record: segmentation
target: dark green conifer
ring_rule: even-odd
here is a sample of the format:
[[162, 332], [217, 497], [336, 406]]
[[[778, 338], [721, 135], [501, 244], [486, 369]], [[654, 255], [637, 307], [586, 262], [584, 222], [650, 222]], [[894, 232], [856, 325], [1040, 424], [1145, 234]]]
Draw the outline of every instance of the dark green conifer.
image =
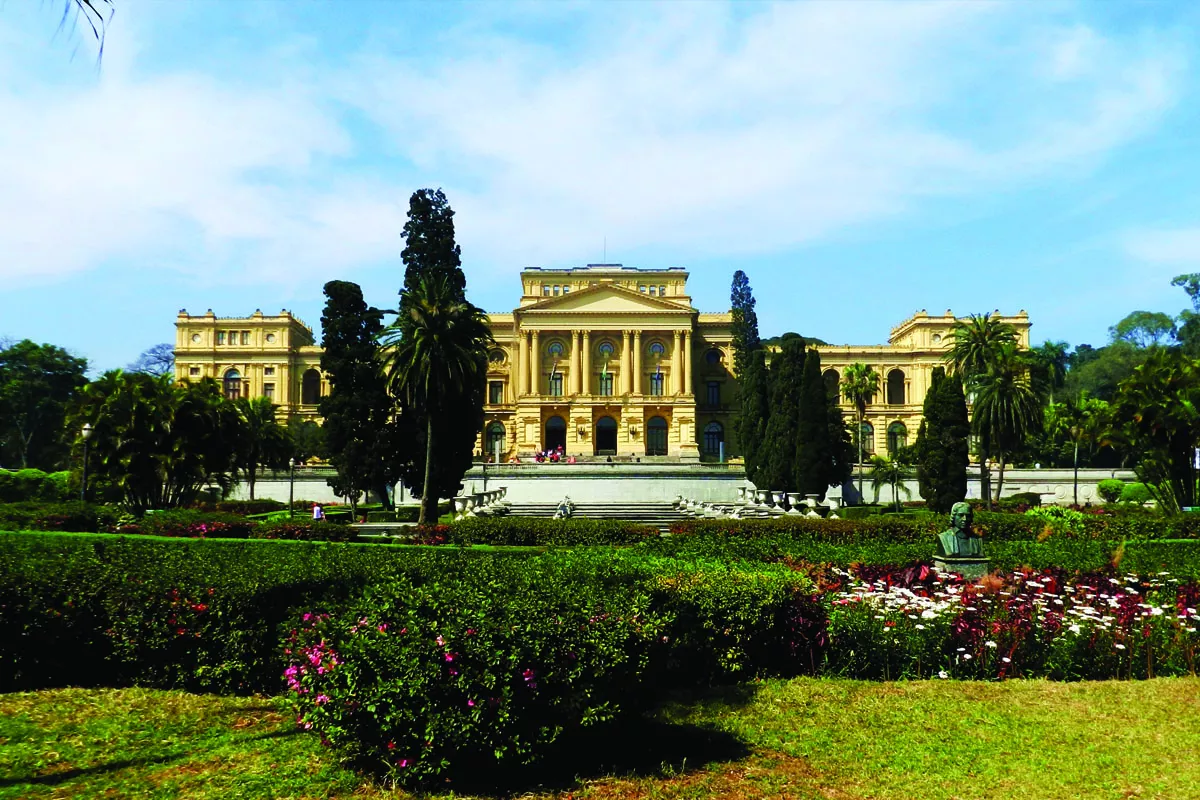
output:
[[822, 374], [819, 354], [814, 350], [809, 353], [804, 361], [799, 397], [794, 461], [794, 490], [802, 494], [816, 494], [823, 498], [829, 486], [835, 457], [829, 435], [829, 402]]
[[923, 402], [923, 414], [914, 448], [916, 458], [917, 474], [920, 496], [930, 503], [936, 492], [935, 484], [944, 456], [939, 440], [930, 432], [940, 428], [937, 418], [938, 408], [937, 398], [940, 386], [945, 377], [944, 367], [935, 367], [932, 374], [932, 382]]
[[757, 487], [774, 491], [795, 491], [795, 472], [796, 446], [802, 383], [807, 355], [805, 341], [798, 336], [784, 341], [780, 351], [773, 356], [770, 371], [770, 413], [758, 458], [759, 468], [754, 482]]

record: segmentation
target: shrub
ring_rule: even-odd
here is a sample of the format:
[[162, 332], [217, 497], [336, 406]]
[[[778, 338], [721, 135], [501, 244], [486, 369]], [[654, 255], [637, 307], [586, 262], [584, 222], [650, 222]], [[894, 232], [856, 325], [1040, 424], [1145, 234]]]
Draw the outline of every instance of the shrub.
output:
[[389, 779], [405, 784], [427, 782], [451, 769], [459, 772], [531, 761], [565, 729], [588, 726], [636, 709], [636, 688], [664, 631], [663, 619], [645, 613], [648, 597], [634, 589], [618, 593], [583, 592], [561, 582], [552, 570], [496, 570], [494, 564], [478, 564], [457, 580], [431, 576], [421, 585], [401, 578], [373, 588], [347, 613], [332, 617], [310, 615], [286, 650], [289, 661], [286, 673], [302, 726], [317, 729], [342, 755], [360, 764], [384, 764]]
[[1080, 511], [1060, 506], [1051, 505], [1051, 506], [1032, 508], [1025, 512], [1026, 516], [1042, 521], [1052, 533], [1080, 535], [1084, 532], [1084, 516]]
[[1138, 505], [1143, 505], [1153, 499], [1150, 492], [1143, 483], [1131, 482], [1124, 485], [1118, 502], [1125, 503], [1130, 503]]
[[197, 511], [193, 509], [171, 509], [146, 513], [143, 517], [118, 526], [117, 531], [122, 533], [172, 537], [234, 538], [250, 538], [257, 524], [238, 514]]
[[1114, 503], [1119, 501], [1126, 485], [1124, 481], [1117, 479], [1106, 479], [1100, 481], [1097, 485], [1097, 494], [1107, 503]]
[[1022, 512], [1031, 507], [1040, 507], [1042, 498], [1041, 494], [1036, 492], [1017, 492], [1001, 500], [1000, 504], [1003, 509], [1018, 509]]
[[236, 514], [246, 516], [281, 511], [286, 511], [288, 507], [286, 503], [271, 499], [259, 499], [255, 500], [241, 500], [237, 501], [223, 500], [215, 503], [211, 509], [218, 512]]
[[0, 530], [8, 531], [30, 530], [53, 531], [92, 532], [112, 530], [123, 516], [119, 510], [110, 506], [87, 504], [77, 501], [59, 503], [29, 502], [0, 504]]
[[55, 503], [70, 501], [72, 497], [70, 473], [65, 471], [49, 473], [36, 469], [24, 469], [13, 471], [0, 469], [0, 503], [10, 503], [32, 501], [41, 501]]
[[316, 541], [345, 542], [354, 541], [356, 534], [354, 529], [348, 525], [331, 522], [315, 522], [311, 520], [279, 520], [260, 523], [250, 531], [250, 538], [259, 539], [279, 539], [295, 541]]

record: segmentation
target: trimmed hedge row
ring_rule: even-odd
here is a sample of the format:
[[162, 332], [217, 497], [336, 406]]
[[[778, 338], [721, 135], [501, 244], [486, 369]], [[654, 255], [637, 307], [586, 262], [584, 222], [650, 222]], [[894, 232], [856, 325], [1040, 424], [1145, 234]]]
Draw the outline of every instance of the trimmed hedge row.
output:
[[521, 517], [466, 518], [449, 526], [438, 526], [438, 531], [443, 533], [449, 543], [464, 545], [479, 544], [538, 546], [633, 544], [657, 537], [659, 531], [648, 526], [616, 520], [577, 518], [561, 520]]
[[35, 501], [0, 503], [0, 531], [41, 530], [47, 531], [96, 532], [113, 529], [124, 516], [116, 507], [85, 503], [78, 501], [55, 503]]

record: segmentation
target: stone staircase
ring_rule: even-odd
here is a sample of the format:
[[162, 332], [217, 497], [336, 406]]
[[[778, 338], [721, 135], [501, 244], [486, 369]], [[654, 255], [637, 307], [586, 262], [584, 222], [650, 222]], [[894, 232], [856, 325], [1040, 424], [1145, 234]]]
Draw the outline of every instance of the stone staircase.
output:
[[[667, 532], [672, 524], [696, 518], [694, 514], [679, 510], [672, 502], [651, 502], [623, 503], [614, 502], [610, 503], [575, 503], [573, 518], [611, 519], [633, 522], [657, 528], [662, 532]], [[509, 516], [552, 518], [558, 506], [556, 503], [512, 503], [509, 508]]]

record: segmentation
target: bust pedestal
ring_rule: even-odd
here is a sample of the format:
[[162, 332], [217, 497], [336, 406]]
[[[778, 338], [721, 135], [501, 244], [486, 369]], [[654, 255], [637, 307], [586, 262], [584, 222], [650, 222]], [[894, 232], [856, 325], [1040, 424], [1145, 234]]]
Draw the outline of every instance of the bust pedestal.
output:
[[934, 568], [941, 572], [950, 572], [960, 574], [966, 581], [976, 581], [989, 573], [990, 559], [980, 556], [961, 556], [955, 557], [939, 555], [935, 555], [933, 560]]

